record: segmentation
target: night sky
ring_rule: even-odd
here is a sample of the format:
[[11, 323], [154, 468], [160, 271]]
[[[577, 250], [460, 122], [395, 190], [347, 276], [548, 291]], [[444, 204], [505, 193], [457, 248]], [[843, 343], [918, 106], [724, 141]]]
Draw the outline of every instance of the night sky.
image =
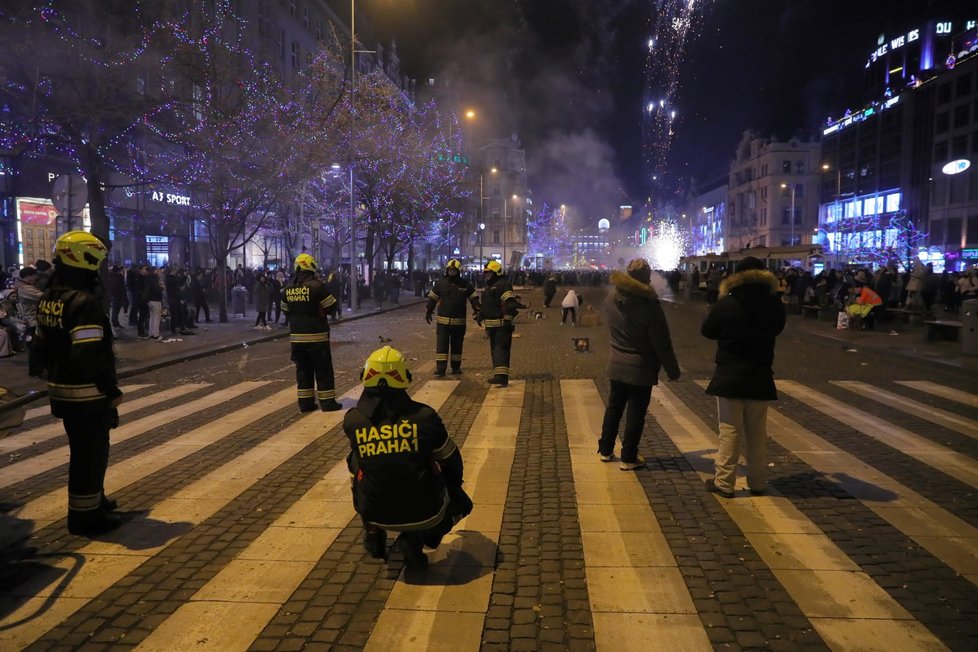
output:
[[[381, 39], [396, 37], [404, 73], [419, 78], [453, 79], [460, 102], [480, 110], [480, 135], [507, 136], [515, 131], [526, 146], [531, 183], [539, 201], [575, 205], [578, 215], [603, 216], [628, 199], [639, 200], [643, 189], [640, 160], [645, 55], [654, 0], [363, 0]], [[889, 35], [938, 15], [959, 15], [974, 10], [975, 0], [702, 0], [703, 18], [691, 37], [680, 73], [679, 119], [669, 162], [677, 187], [694, 178], [701, 188], [724, 175], [742, 132], [750, 126], [766, 137], [815, 139], [826, 117], [863, 104], [862, 68], [880, 33]]]

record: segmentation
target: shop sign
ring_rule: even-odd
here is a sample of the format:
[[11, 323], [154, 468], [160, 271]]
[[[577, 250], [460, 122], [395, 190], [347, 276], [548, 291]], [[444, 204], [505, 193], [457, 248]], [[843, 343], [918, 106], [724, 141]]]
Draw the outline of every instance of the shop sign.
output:
[[191, 199], [189, 196], [172, 193], [166, 193], [159, 191], [151, 191], [151, 197], [152, 201], [169, 205], [178, 206], [185, 206], [189, 207], [191, 204]]
[[951, 161], [945, 164], [942, 168], [942, 172], [946, 175], [954, 175], [966, 171], [971, 165], [971, 161], [967, 159], [956, 159], [958, 160]]

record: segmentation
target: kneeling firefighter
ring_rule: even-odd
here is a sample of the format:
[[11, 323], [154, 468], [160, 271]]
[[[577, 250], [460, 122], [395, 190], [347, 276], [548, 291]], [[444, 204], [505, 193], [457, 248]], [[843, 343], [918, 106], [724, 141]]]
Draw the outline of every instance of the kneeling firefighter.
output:
[[304, 253], [295, 258], [295, 272], [292, 280], [282, 289], [282, 309], [286, 314], [290, 328], [291, 358], [296, 363], [297, 392], [299, 409], [303, 412], [315, 411], [317, 397], [321, 411], [333, 411], [341, 409], [342, 405], [335, 399], [335, 382], [329, 340], [330, 331], [328, 316], [336, 307], [338, 301], [327, 289], [325, 284], [316, 277], [317, 266], [314, 257]]
[[436, 319], [436, 366], [434, 374], [437, 378], [445, 376], [450, 358], [452, 374], [461, 374], [462, 351], [466, 327], [466, 300], [470, 303], [475, 313], [480, 310], [478, 295], [472, 283], [461, 278], [461, 264], [459, 260], [453, 259], [448, 262], [444, 278], [439, 279], [428, 295], [425, 319], [430, 325], [437, 304], [438, 312]]
[[374, 558], [386, 558], [386, 530], [399, 531], [395, 544], [403, 555], [408, 568], [425, 568], [428, 562], [422, 547], [435, 548], [456, 523], [472, 511], [472, 502], [463, 489], [463, 462], [459, 450], [436, 411], [427, 405], [413, 401], [406, 391], [411, 379], [402, 354], [388, 345], [373, 352], [367, 360], [361, 375], [364, 389], [356, 407], [348, 411], [342, 426], [350, 441], [351, 451], [347, 458], [351, 478], [354, 506], [364, 524], [364, 548]]
[[123, 399], [117, 382], [112, 329], [100, 296], [102, 285], [97, 274], [109, 250], [99, 238], [85, 231], [69, 231], [57, 239], [54, 252], [54, 273], [38, 305], [38, 336], [36, 346], [47, 370], [48, 392], [52, 414], [63, 421], [69, 444], [67, 527], [70, 533], [85, 536], [96, 536], [117, 528], [123, 520], [113, 512], [117, 502], [106, 498], [103, 485], [109, 457], [109, 431], [118, 425], [117, 407]]

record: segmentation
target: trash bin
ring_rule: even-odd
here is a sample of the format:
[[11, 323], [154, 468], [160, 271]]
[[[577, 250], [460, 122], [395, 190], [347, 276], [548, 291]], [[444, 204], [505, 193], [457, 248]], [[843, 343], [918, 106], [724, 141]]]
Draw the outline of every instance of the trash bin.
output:
[[248, 292], [244, 286], [239, 285], [232, 288], [231, 295], [232, 300], [231, 304], [232, 308], [231, 311], [233, 315], [241, 314], [243, 317], [246, 313], [246, 307]]
[[978, 355], [978, 299], [970, 299], [962, 302], [962, 323], [961, 334], [962, 350], [964, 354]]

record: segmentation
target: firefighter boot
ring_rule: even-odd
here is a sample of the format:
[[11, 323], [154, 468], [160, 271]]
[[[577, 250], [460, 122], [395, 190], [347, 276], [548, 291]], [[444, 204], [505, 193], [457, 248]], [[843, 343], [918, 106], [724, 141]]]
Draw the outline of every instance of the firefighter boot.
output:
[[401, 532], [395, 540], [395, 545], [404, 557], [405, 565], [407, 569], [418, 570], [427, 568], [428, 562], [427, 556], [422, 550], [423, 545], [422, 534], [414, 532]]
[[363, 541], [363, 545], [368, 554], [373, 558], [378, 559], [386, 559], [386, 531], [375, 526], [367, 526], [364, 531]]
[[109, 532], [121, 526], [123, 520], [117, 515], [106, 512], [101, 509], [86, 511], [69, 510], [67, 522], [68, 529], [71, 534], [88, 537], [95, 537]]

